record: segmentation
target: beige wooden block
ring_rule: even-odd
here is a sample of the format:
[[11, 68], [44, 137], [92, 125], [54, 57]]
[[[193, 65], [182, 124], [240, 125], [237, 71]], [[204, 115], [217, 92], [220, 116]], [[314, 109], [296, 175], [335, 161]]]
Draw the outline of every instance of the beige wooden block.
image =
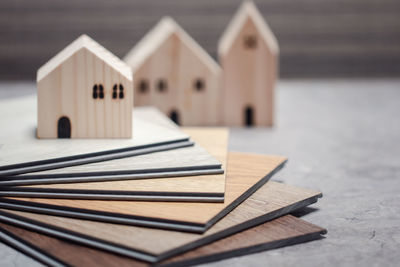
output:
[[223, 124], [229, 126], [271, 126], [274, 122], [274, 89], [278, 73], [278, 57], [279, 51], [278, 44], [275, 37], [252, 1], [244, 1], [225, 31], [219, 42], [218, 48], [219, 60], [223, 70], [222, 79], [221, 95], [220, 97], [222, 106], [221, 111], [221, 119]]
[[174, 21], [168, 17], [162, 19], [123, 59], [132, 69], [135, 82], [135, 106], [148, 105], [154, 105], [181, 125], [190, 126], [218, 125], [219, 121], [219, 112], [220, 66]]
[[[86, 35], [82, 35], [54, 57], [39, 69], [37, 75], [38, 103], [38, 122], [37, 137], [42, 138], [132, 138], [132, 130], [133, 84], [131, 69], [127, 65]], [[113, 90], [116, 85], [117, 89]]]

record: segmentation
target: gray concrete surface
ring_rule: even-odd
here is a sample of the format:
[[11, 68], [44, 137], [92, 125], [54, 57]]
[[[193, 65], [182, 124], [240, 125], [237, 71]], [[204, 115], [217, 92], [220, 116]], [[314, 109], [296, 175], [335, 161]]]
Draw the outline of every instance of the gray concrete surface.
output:
[[[212, 266], [398, 266], [400, 259], [400, 91], [400, 80], [295, 80], [280, 82], [277, 98], [277, 122], [275, 127], [250, 129], [240, 128], [231, 129], [230, 150], [285, 155], [289, 157], [288, 165], [273, 178], [292, 185], [321, 190], [325, 196], [315, 206], [318, 210], [302, 217], [308, 221], [327, 228], [329, 232], [324, 239], [307, 243], [231, 259], [210, 264]], [[16, 252], [4, 252], [1, 246], [2, 256], [1, 264], [21, 266], [27, 262], [18, 260]], [[0, 86], [0, 91], [5, 90], [4, 86]]]

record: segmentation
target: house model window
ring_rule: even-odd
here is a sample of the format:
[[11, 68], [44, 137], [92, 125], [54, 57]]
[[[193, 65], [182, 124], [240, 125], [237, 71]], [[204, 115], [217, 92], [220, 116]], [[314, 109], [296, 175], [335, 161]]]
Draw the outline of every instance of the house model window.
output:
[[100, 85], [96, 84], [93, 86], [93, 90], [92, 95], [93, 99], [98, 99], [96, 98], [104, 99], [104, 89], [103, 85], [99, 84]]
[[244, 38], [244, 47], [247, 49], [255, 49], [257, 46], [257, 37], [254, 35], [245, 35]]
[[168, 88], [167, 83], [167, 81], [163, 79], [159, 79], [157, 83], [157, 88], [159, 92], [166, 92], [167, 88]]
[[118, 99], [116, 98], [123, 99], [124, 97], [124, 88], [122, 84], [114, 84], [113, 88], [112, 97], [114, 99]]
[[149, 84], [147, 80], [144, 79], [140, 80], [140, 81], [138, 85], [138, 89], [140, 93], [144, 93], [148, 92], [149, 88]]
[[197, 79], [196, 79], [194, 83], [194, 87], [195, 91], [200, 92], [204, 90], [205, 90], [205, 83], [203, 79], [199, 78]]

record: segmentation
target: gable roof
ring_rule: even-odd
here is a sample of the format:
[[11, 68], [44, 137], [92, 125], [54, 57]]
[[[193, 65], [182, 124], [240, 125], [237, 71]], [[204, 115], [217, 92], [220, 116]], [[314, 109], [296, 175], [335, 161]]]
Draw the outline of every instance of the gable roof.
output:
[[121, 60], [106, 49], [95, 41], [85, 34], [83, 34], [78, 38], [62, 50], [56, 55], [52, 58], [39, 69], [37, 73], [37, 83], [49, 74], [56, 68], [62, 64], [68, 59], [81, 49], [86, 48], [95, 55], [102, 60], [112, 68], [121, 73], [126, 79], [132, 80], [132, 73], [130, 67]]
[[273, 54], [279, 54], [279, 48], [278, 43], [275, 36], [270, 28], [267, 24], [255, 5], [252, 1], [245, 0], [242, 4], [228, 25], [227, 29], [224, 32], [218, 43], [218, 50], [219, 54], [223, 54], [227, 53], [230, 48], [235, 40], [235, 39], [242, 29], [247, 20], [247, 19], [251, 19], [254, 23], [261, 36], [267, 44]]
[[134, 71], [140, 67], [152, 53], [154, 53], [172, 34], [176, 34], [181, 42], [183, 42], [194, 54], [198, 56], [200, 60], [214, 72], [220, 71], [220, 67], [216, 61], [191, 37], [170, 17], [164, 17], [131, 49], [123, 59], [132, 69]]

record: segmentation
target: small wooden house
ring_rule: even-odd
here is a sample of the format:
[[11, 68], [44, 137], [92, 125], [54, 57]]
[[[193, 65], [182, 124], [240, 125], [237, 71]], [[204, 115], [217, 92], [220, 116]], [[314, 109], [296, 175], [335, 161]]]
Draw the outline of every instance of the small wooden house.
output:
[[222, 76], [221, 101], [223, 105], [221, 117], [223, 124], [233, 126], [240, 126], [244, 125], [251, 126], [269, 126], [273, 125], [274, 117], [274, 88], [278, 73], [278, 58], [279, 50], [277, 41], [274, 35], [255, 6], [252, 1], [245, 1], [241, 6], [233, 18], [219, 41], [218, 48], [219, 59], [223, 72]]
[[135, 106], [154, 105], [180, 125], [215, 125], [219, 123], [219, 109], [220, 67], [173, 19], [166, 17], [161, 20], [123, 59], [132, 68], [135, 85]]
[[37, 137], [42, 138], [132, 138], [132, 130], [133, 82], [130, 67], [86, 35], [82, 35], [54, 57], [38, 70], [37, 77], [38, 101], [38, 122]]

